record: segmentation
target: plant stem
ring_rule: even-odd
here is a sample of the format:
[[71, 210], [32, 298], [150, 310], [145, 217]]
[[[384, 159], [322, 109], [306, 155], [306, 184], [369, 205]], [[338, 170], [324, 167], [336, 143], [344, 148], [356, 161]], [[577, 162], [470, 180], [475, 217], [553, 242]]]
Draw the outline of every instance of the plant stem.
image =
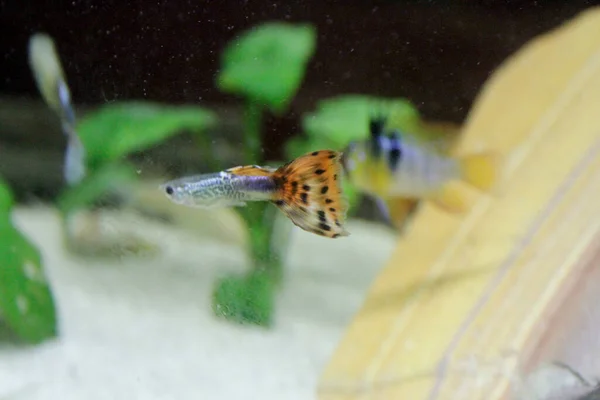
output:
[[245, 162], [248, 164], [262, 163], [264, 161], [262, 156], [261, 145], [262, 112], [261, 105], [253, 101], [249, 100], [246, 104], [246, 108], [244, 112], [245, 138]]
[[[219, 282], [213, 295], [213, 309], [216, 314], [237, 322], [248, 322], [264, 326], [270, 326], [273, 316], [274, 287], [281, 282], [283, 267], [282, 251], [284, 251], [287, 243], [287, 236], [278, 242], [273, 240], [276, 230], [276, 208], [268, 202], [252, 202], [245, 207], [241, 207], [237, 209], [247, 225], [249, 232], [248, 254], [253, 268], [244, 278], [229, 277]], [[262, 111], [261, 105], [255, 102], [247, 101], [244, 115], [245, 129], [245, 138], [244, 161], [248, 164], [260, 164], [264, 162], [261, 139]]]
[[[255, 270], [267, 273], [272, 278], [277, 282], [281, 277], [281, 261], [278, 252], [272, 248], [275, 218], [271, 205], [267, 203], [256, 203], [248, 205], [245, 209], [240, 210], [251, 232], [250, 237], [250, 254]], [[245, 160], [247, 164], [260, 164], [264, 162], [262, 148], [261, 138], [262, 126], [262, 106], [258, 103], [248, 99], [244, 115], [245, 129]]]
[[275, 253], [271, 247], [273, 231], [274, 220], [273, 216], [269, 213], [271, 205], [267, 203], [253, 203], [239, 210], [247, 225], [250, 231], [249, 240], [249, 255], [252, 261], [254, 269], [269, 273], [273, 272], [278, 275], [277, 271], [271, 271], [279, 268], [276, 265], [278, 261]]

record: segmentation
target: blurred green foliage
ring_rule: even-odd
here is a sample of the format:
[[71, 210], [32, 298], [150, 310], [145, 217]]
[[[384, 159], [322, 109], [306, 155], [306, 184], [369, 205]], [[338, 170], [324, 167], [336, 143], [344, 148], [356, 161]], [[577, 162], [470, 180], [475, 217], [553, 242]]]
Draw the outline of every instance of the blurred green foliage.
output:
[[5, 182], [0, 179], [0, 237], [2, 241], [0, 248], [0, 317], [17, 337], [26, 342], [35, 344], [56, 336], [57, 332], [56, 312], [54, 300], [43, 270], [41, 256], [35, 246], [13, 226], [11, 219], [11, 212], [13, 201], [11, 192]]
[[135, 171], [130, 165], [123, 163], [111, 163], [98, 168], [93, 173], [89, 174], [80, 182], [76, 185], [65, 189], [61, 194], [57, 200], [57, 205], [64, 217], [75, 211], [89, 207], [96, 201], [107, 193], [116, 192], [120, 190], [128, 184], [134, 181], [138, 177]]
[[221, 69], [217, 77], [217, 86], [221, 91], [240, 95], [253, 102], [269, 108], [273, 112], [278, 114], [285, 111], [303, 79], [307, 63], [315, 51], [316, 39], [315, 29], [311, 25], [274, 22], [262, 24], [250, 30], [228, 44], [224, 50], [221, 60]]
[[59, 208], [64, 215], [87, 206], [108, 192], [115, 191], [137, 177], [134, 170], [125, 160], [128, 154], [147, 149], [181, 132], [188, 131], [197, 134], [216, 124], [217, 119], [214, 113], [201, 107], [193, 106], [170, 106], [154, 103], [133, 101], [106, 104], [98, 110], [89, 114], [78, 124], [77, 131], [86, 150], [87, 176], [78, 184], [67, 188], [58, 199]]
[[109, 103], [83, 118], [78, 124], [77, 131], [86, 150], [88, 168], [93, 171], [104, 166], [108, 163], [121, 161], [128, 154], [150, 148], [183, 131], [188, 131], [194, 133], [201, 133], [207, 128], [214, 126], [217, 120], [213, 112], [198, 106], [172, 106], [149, 102], [132, 101]]
[[241, 324], [249, 323], [259, 325], [267, 326], [271, 325], [274, 308], [274, 282], [271, 276], [262, 271], [255, 271], [245, 276], [230, 276], [218, 281], [214, 295], [213, 307], [213, 311], [216, 315]]

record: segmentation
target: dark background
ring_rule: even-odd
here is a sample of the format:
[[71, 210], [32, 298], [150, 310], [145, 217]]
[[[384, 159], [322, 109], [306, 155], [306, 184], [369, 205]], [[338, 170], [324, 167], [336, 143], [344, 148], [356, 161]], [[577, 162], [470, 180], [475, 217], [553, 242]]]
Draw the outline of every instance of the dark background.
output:
[[223, 0], [115, 1], [109, 0], [75, 1], [0, 1], [0, 53], [2, 57], [2, 73], [0, 77], [0, 95], [39, 97], [27, 64], [26, 51], [28, 38], [34, 31], [45, 31], [55, 38], [76, 104], [94, 105], [111, 100], [144, 99], [176, 103], [199, 103], [207, 106], [237, 103], [237, 99], [218, 93], [214, 84], [220, 54], [226, 42], [253, 25], [269, 20], [285, 20], [293, 22], [310, 22], [316, 26], [318, 34], [317, 51], [308, 68], [306, 77], [289, 113], [282, 118], [267, 118], [264, 145], [267, 158], [279, 158], [281, 146], [285, 139], [299, 131], [299, 115], [313, 108], [319, 99], [343, 93], [358, 93], [409, 98], [426, 118], [460, 123], [464, 120], [482, 84], [499, 64], [528, 40], [557, 26], [587, 8], [600, 2], [578, 0], [558, 1], [475, 1], [460, 0], [450, 1], [330, 1], [316, 0], [278, 1]]

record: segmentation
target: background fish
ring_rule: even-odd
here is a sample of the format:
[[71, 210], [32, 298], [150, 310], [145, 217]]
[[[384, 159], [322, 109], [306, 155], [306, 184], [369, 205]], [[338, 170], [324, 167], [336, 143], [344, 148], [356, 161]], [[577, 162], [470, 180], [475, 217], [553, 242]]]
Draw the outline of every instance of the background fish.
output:
[[440, 207], [450, 212], [464, 212], [467, 204], [461, 189], [450, 184], [454, 181], [463, 181], [481, 190], [489, 190], [495, 182], [497, 171], [495, 156], [490, 153], [473, 154], [460, 159], [440, 153], [432, 146], [413, 137], [394, 131], [388, 134], [384, 133], [385, 119], [375, 118], [370, 121], [370, 136], [367, 140], [351, 142], [344, 152], [343, 165], [349, 179], [359, 190], [375, 198], [384, 215], [389, 215], [389, 206], [392, 201], [400, 198], [411, 199], [425, 199], [430, 200]]
[[349, 235], [344, 225], [348, 205], [342, 194], [340, 183], [342, 170], [340, 165], [341, 153], [329, 150], [321, 150], [304, 155], [276, 169], [257, 166], [240, 166], [216, 173], [185, 177], [164, 183], [160, 187], [171, 201], [185, 206], [202, 208], [243, 206], [250, 201], [270, 201], [281, 210], [296, 225], [304, 230], [319, 235], [332, 238]]
[[38, 89], [46, 103], [60, 118], [63, 130], [68, 140], [64, 164], [64, 177], [68, 184], [72, 185], [78, 183], [86, 175], [85, 160], [85, 150], [75, 130], [75, 113], [72, 105], [69, 87], [66, 82], [60, 61], [52, 38], [46, 34], [38, 33], [31, 37], [29, 43], [29, 64], [34, 76]]

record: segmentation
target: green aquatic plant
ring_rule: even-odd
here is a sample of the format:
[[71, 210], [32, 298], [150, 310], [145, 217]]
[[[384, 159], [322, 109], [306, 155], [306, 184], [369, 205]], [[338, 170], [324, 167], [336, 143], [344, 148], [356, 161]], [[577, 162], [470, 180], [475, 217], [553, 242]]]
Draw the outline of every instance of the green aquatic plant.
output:
[[[59, 209], [65, 214], [87, 207], [102, 194], [113, 191], [128, 181], [136, 179], [137, 174], [134, 168], [125, 160], [128, 155], [146, 150], [157, 145], [175, 135], [185, 132], [200, 133], [216, 123], [216, 117], [214, 113], [201, 107], [191, 106], [171, 106], [150, 102], [132, 101], [110, 103], [85, 116], [77, 126], [77, 131], [86, 151], [86, 163], [87, 175], [81, 182], [66, 189], [58, 199]], [[197, 136], [205, 139], [204, 135]]]
[[11, 214], [14, 201], [10, 189], [4, 181], [0, 178], [0, 237], [2, 241], [0, 248], [0, 322], [7, 326], [9, 331], [25, 342], [35, 344], [53, 337], [57, 335], [57, 320], [54, 299], [43, 269], [41, 256], [38, 250], [12, 223]]
[[[77, 251], [77, 243], [74, 239], [68, 222], [70, 216], [81, 210], [86, 210], [106, 194], [123, 194], [122, 198], [127, 201], [126, 188], [139, 177], [134, 168], [126, 159], [128, 155], [146, 150], [182, 132], [191, 132], [201, 140], [205, 139], [207, 135], [200, 135], [203, 131], [216, 123], [216, 117], [214, 113], [201, 107], [193, 106], [170, 106], [163, 104], [148, 102], [133, 101], [110, 103], [87, 115], [81, 120], [76, 129], [86, 152], [86, 175], [80, 182], [70, 185], [60, 194], [57, 203], [65, 224], [67, 244], [71, 244], [70, 248]], [[147, 248], [148, 245], [136, 239], [134, 247]], [[114, 253], [117, 243], [110, 243], [110, 248]]]
[[[222, 66], [217, 78], [217, 86], [221, 91], [245, 98], [244, 123], [244, 137], [245, 141], [244, 160], [245, 164], [263, 164], [267, 161], [263, 157], [261, 136], [263, 115], [267, 111], [279, 116], [286, 111], [303, 79], [307, 64], [314, 52], [316, 43], [316, 32], [311, 25], [273, 22], [260, 25], [246, 32], [228, 44], [221, 58]], [[282, 276], [282, 252], [286, 245], [285, 233], [277, 234], [276, 216], [278, 211], [267, 203], [260, 202], [237, 209], [250, 230], [249, 252], [254, 268], [245, 276], [228, 276], [217, 282], [213, 297], [213, 309], [217, 315], [242, 323], [247, 322], [268, 327], [272, 321], [274, 291]]]

